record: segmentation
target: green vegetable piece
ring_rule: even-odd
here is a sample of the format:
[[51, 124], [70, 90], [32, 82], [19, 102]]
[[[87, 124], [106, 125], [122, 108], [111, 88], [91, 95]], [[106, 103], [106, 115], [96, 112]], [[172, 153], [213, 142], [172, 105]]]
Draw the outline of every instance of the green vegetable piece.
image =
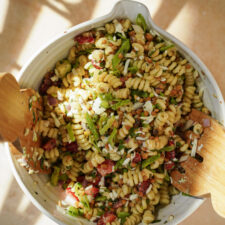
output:
[[99, 129], [102, 129], [103, 123], [107, 120], [107, 116], [108, 115], [104, 114], [102, 116], [101, 114], [100, 120], [99, 118], [98, 125]]
[[123, 140], [120, 140], [118, 148], [119, 151], [125, 148], [126, 147], [122, 144], [124, 144]]
[[136, 24], [142, 27], [144, 31], [145, 33], [147, 29], [147, 25], [145, 20], [142, 14], [138, 14], [136, 20]]
[[104, 212], [103, 210], [105, 209], [102, 210], [98, 209], [97, 212], [97, 216], [101, 216], [105, 213]]
[[144, 91], [136, 90], [132, 89], [131, 92], [131, 96], [136, 96], [134, 95], [141, 97], [141, 98], [145, 98], [149, 96], [149, 93]]
[[154, 162], [158, 159], [160, 158], [160, 154], [157, 154], [157, 155], [150, 157], [142, 162], [142, 169], [146, 168], [146, 167]]
[[66, 126], [67, 131], [69, 135], [70, 140], [73, 142], [75, 141], [75, 138], [72, 127], [70, 123], [69, 122]]
[[169, 182], [170, 182], [170, 176], [168, 174], [167, 170], [165, 170], [165, 175], [164, 179]]
[[75, 67], [75, 69], [79, 67], [80, 63], [78, 59], [76, 59], [74, 64], [73, 67], [74, 69]]
[[117, 214], [118, 218], [122, 219], [121, 220], [122, 225], [126, 220], [126, 217], [130, 216], [130, 213], [126, 212], [120, 212]]
[[69, 61], [67, 60], [63, 60], [56, 63], [56, 68], [57, 74], [60, 75], [58, 76], [62, 78], [63, 77], [69, 72], [71, 71], [71, 65]]
[[103, 100], [102, 99], [101, 104], [102, 107], [107, 109], [108, 107], [109, 109], [109, 104], [108, 101], [104, 100]]
[[90, 130], [94, 137], [94, 138], [96, 142], [99, 138], [99, 135], [96, 128], [94, 123], [90, 115], [88, 114], [90, 113], [86, 113], [85, 115], [86, 121]]
[[120, 218], [126, 217], [130, 215], [130, 213], [126, 212], [120, 212], [116, 215]]
[[60, 168], [55, 166], [54, 169], [53, 173], [52, 173], [50, 181], [53, 186], [57, 186], [58, 185], [60, 170]]
[[174, 47], [174, 45], [172, 44], [164, 47], [162, 47], [159, 49], [162, 53], [163, 52], [169, 49]]
[[111, 107], [113, 110], [117, 110], [117, 109], [130, 103], [130, 100], [128, 99], [124, 100], [122, 100], [118, 102], [111, 106]]
[[107, 132], [107, 131], [112, 125], [115, 120], [115, 116], [113, 116], [109, 119], [108, 119], [107, 123], [103, 126], [103, 128], [99, 130], [100, 134], [103, 135]]
[[103, 101], [109, 101], [113, 100], [113, 97], [111, 93], [108, 93], [104, 94], [99, 94], [100, 99]]
[[67, 210], [67, 214], [69, 214], [71, 216], [76, 217], [83, 216], [83, 211], [80, 209], [78, 209], [72, 206], [70, 206]]
[[85, 208], [90, 209], [89, 201], [86, 194], [84, 194], [80, 199], [81, 203], [83, 204]]
[[59, 180], [62, 181], [67, 181], [68, 178], [67, 174], [63, 174], [59, 176]]
[[139, 69], [135, 66], [131, 67], [129, 67], [128, 70], [129, 71], [133, 74], [136, 74], [138, 70]]
[[108, 139], [109, 144], [112, 146], [114, 146], [114, 140], [117, 133], [117, 129], [115, 128], [114, 128], [110, 135]]
[[174, 98], [171, 98], [170, 101], [171, 104], [175, 104], [176, 106], [177, 102]]
[[122, 165], [126, 158], [121, 158], [121, 159], [117, 161], [115, 167], [114, 168], [115, 170], [122, 167]]
[[167, 146], [159, 150], [161, 152], [169, 152], [175, 149], [175, 146], [173, 145], [171, 146]]
[[91, 54], [94, 49], [95, 48], [88, 48], [90, 49], [83, 50], [78, 52], [77, 54], [78, 56], [82, 55], [86, 55]]
[[114, 56], [112, 60], [112, 64], [114, 71], [119, 63], [120, 63], [121, 59], [119, 58], [119, 54], [123, 54], [123, 55], [127, 53], [130, 49], [130, 43], [129, 39], [125, 39], [125, 41], [124, 39], [120, 48]]
[[104, 201], [108, 200], [107, 199], [107, 197], [105, 196], [97, 196], [95, 199], [95, 201], [99, 202]]

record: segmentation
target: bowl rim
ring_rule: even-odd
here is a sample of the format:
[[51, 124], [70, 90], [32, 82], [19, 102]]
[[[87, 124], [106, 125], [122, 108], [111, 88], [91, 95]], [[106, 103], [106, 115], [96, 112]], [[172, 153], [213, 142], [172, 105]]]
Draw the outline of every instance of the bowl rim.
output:
[[[194, 52], [187, 47], [179, 40], [167, 32], [156, 25], [153, 21], [150, 14], [148, 7], [143, 3], [131, 0], [120, 0], [115, 3], [110, 12], [100, 17], [89, 20], [74, 26], [57, 35], [52, 38], [42, 46], [39, 50], [34, 53], [31, 57], [24, 65], [18, 74], [16, 78], [20, 84], [23, 80], [23, 75], [24, 73], [32, 63], [47, 47], [68, 34], [84, 27], [101, 22], [111, 17], [111, 16], [117, 8], [123, 7], [122, 4], [131, 3], [137, 4], [146, 9], [148, 13], [148, 21], [152, 29], [161, 34], [167, 38], [172, 41], [189, 55], [194, 62], [199, 65], [199, 66], [206, 75], [209, 80], [216, 89], [217, 90], [216, 95], [220, 99], [222, 107], [222, 113], [225, 121], [225, 106], [223, 97], [221, 92], [214, 78], [211, 73], [206, 66], [198, 57]], [[12, 156], [9, 145], [8, 143], [4, 143], [3, 147], [7, 150], [6, 153], [8, 159], [13, 172], [13, 174], [17, 181], [20, 187], [25, 194], [38, 209], [51, 219], [58, 224], [67, 225], [55, 217], [44, 208], [33, 196], [22, 181], [16, 169]], [[177, 222], [180, 222], [184, 220], [191, 215], [194, 211], [198, 209], [205, 199], [201, 199], [201, 201], [197, 201], [193, 202], [192, 206], [186, 211], [182, 219]]]

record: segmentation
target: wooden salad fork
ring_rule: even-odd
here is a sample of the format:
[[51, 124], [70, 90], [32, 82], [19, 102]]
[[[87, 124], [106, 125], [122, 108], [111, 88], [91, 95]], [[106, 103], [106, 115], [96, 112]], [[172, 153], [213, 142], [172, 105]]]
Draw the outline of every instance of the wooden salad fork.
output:
[[[34, 128], [42, 111], [42, 98], [37, 98], [33, 89], [20, 89], [19, 85], [14, 76], [8, 73], [1, 73], [0, 76], [0, 134], [4, 140], [9, 142], [13, 142], [19, 139], [20, 145], [23, 146], [23, 152], [26, 158], [29, 165], [34, 171], [38, 171], [46, 174], [49, 170], [45, 166], [41, 166], [41, 162], [38, 160], [32, 160], [33, 156], [34, 148], [40, 147], [40, 136], [35, 132]], [[13, 150], [13, 154], [22, 157], [22, 152], [14, 147]]]
[[196, 153], [202, 157], [204, 161], [200, 162], [194, 158], [189, 156], [187, 160], [179, 164], [185, 170], [184, 173], [180, 173], [178, 170], [174, 170], [171, 174], [172, 185], [173, 185], [178, 189], [183, 192], [189, 194], [193, 196], [201, 196], [210, 193], [213, 207], [220, 216], [225, 217], [225, 129], [217, 121], [213, 119], [209, 116], [197, 110], [193, 109], [189, 116], [190, 120], [200, 123], [204, 127], [204, 132], [201, 137], [198, 141], [198, 145]]

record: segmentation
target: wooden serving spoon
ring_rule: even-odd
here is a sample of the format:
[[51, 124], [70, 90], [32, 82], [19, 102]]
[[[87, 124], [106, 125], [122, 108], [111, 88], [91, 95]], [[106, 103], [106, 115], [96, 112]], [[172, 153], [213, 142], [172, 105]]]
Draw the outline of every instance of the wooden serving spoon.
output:
[[189, 194], [193, 196], [201, 196], [209, 193], [211, 194], [212, 204], [215, 210], [220, 216], [225, 217], [225, 129], [217, 121], [213, 119], [209, 116], [197, 110], [193, 109], [189, 116], [192, 121], [200, 123], [204, 128], [204, 133], [198, 141], [197, 153], [204, 159], [200, 162], [194, 158], [189, 156], [187, 160], [179, 164], [185, 171], [184, 173], [180, 173], [178, 170], [174, 170], [171, 174], [172, 179], [172, 183], [176, 188], [185, 193]]
[[[30, 167], [35, 171], [43, 173], [48, 173], [49, 171], [45, 166], [41, 166], [41, 162], [38, 160], [33, 160], [33, 155], [35, 148], [40, 147], [40, 137], [35, 131], [35, 125], [37, 122], [43, 109], [42, 108], [42, 99], [36, 97], [36, 92], [32, 89], [20, 89], [19, 85], [14, 76], [8, 73], [1, 73], [0, 76], [0, 134], [4, 140], [10, 142], [14, 142], [19, 138], [20, 144], [23, 148], [23, 153], [27, 160], [26, 160]], [[18, 156], [22, 156], [21, 152], [15, 148], [13, 148], [13, 154]]]

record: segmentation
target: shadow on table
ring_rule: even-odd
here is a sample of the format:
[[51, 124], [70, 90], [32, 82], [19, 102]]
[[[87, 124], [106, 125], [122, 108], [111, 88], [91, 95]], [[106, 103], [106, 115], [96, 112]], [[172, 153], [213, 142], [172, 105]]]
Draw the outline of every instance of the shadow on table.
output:
[[[17, 63], [20, 53], [28, 40], [30, 34], [35, 23], [41, 12], [42, 7], [46, 6], [54, 11], [61, 16], [70, 21], [72, 25], [75, 25], [91, 18], [94, 9], [97, 2], [98, 1], [86, 0], [75, 1], [61, 0], [50, 1], [46, 0], [33, 1], [27, 0], [20, 1], [16, 0], [9, 0], [8, 3], [7, 11], [2, 32], [0, 32], [0, 46], [1, 52], [0, 71], [10, 71], [14, 69], [18, 70], [22, 67]], [[35, 224], [41, 214], [32, 203], [28, 204], [22, 213], [18, 211], [19, 204], [23, 201], [24, 196], [15, 179], [13, 179], [2, 206], [0, 213], [0, 224], [9, 225], [26, 225]], [[7, 0], [6, 2], [0, 4], [7, 4]]]
[[[13, 69], [19, 70], [22, 67], [16, 63], [25, 44], [28, 39], [34, 25], [41, 12], [43, 6], [47, 6], [61, 16], [70, 21], [72, 25], [75, 25], [82, 22], [87, 20], [91, 17], [97, 1], [91, 0], [82, 0], [78, 1], [59, 0], [52, 1], [44, 0], [35, 1], [25, 0], [20, 1], [16, 0], [8, 0], [8, 5], [7, 12], [2, 32], [0, 34], [0, 47], [2, 56], [0, 62], [0, 71], [10, 71]], [[7, 3], [3, 1], [2, 5]]]

